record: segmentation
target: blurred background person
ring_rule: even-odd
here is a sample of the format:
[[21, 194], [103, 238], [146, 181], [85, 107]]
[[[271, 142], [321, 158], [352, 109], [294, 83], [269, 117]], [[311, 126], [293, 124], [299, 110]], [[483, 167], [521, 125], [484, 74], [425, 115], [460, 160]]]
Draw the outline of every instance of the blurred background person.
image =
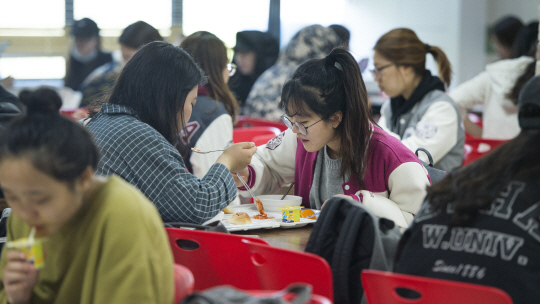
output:
[[233, 62], [237, 67], [237, 71], [231, 78], [229, 82], [229, 86], [239, 102], [241, 109], [249, 93], [258, 77], [275, 63], [278, 57], [279, 51], [279, 43], [276, 38], [267, 32], [249, 30], [236, 33], [236, 44], [234, 48], [234, 53]]
[[[518, 95], [524, 84], [535, 75], [535, 55], [538, 30], [538, 22], [532, 22], [526, 26], [522, 27], [515, 40], [512, 55], [517, 57], [498, 61], [487, 65], [485, 71], [460, 85], [449, 93], [450, 97], [459, 105], [466, 133], [476, 137], [504, 140], [512, 139], [519, 134], [520, 130], [518, 123], [517, 112]], [[482, 127], [469, 120], [467, 112], [478, 104], [483, 104], [482, 119]]]
[[519, 31], [523, 26], [522, 21], [516, 17], [512, 16], [505, 16], [496, 21], [493, 25], [489, 30], [490, 39], [499, 59], [504, 59], [515, 58], [517, 57], [511, 57], [513, 45]]
[[[451, 72], [451, 65], [446, 55], [442, 49], [436, 46], [431, 46], [421, 41], [413, 30], [405, 28], [399, 28], [390, 31], [382, 36], [376, 43], [374, 49], [374, 65], [373, 76], [382, 91], [389, 96], [390, 100], [385, 102], [381, 109], [381, 117], [378, 123], [383, 129], [396, 135], [404, 145], [414, 152], [419, 148], [427, 149], [431, 153], [435, 168], [447, 171], [462, 165], [463, 159], [465, 134], [462, 125], [458, 107], [455, 103], [445, 92], [446, 86], [450, 86]], [[434, 76], [426, 68], [426, 57], [430, 53], [437, 63], [440, 77]], [[424, 162], [429, 163], [428, 158], [421, 154], [421, 158]]]
[[201, 150], [225, 149], [232, 144], [234, 118], [238, 112], [238, 103], [227, 85], [232, 69], [227, 56], [227, 49], [223, 41], [213, 34], [205, 31], [198, 31], [185, 38], [180, 45], [193, 59], [203, 71], [207, 78], [207, 84], [198, 87], [197, 101], [193, 107], [190, 119], [180, 136], [177, 146], [180, 152], [185, 151], [184, 160], [189, 171], [199, 178], [203, 178], [209, 170], [215, 163], [220, 155], [219, 153], [204, 154], [192, 153], [191, 148], [195, 147]]
[[290, 77], [299, 65], [310, 59], [320, 59], [325, 57], [340, 42], [339, 38], [332, 29], [318, 25], [312, 25], [304, 28], [294, 35], [290, 42], [280, 54], [276, 63], [262, 74], [256, 81], [244, 105], [244, 115], [254, 117], [259, 117], [274, 120], [279, 120], [284, 113], [279, 107], [283, 85], [288, 77]]
[[329, 26], [336, 34], [339, 38], [338, 46], [342, 47], [343, 48], [348, 51], [349, 51], [350, 33], [350, 31], [345, 27], [341, 25], [337, 24], [333, 24]]
[[78, 90], [84, 79], [96, 68], [108, 62], [112, 61], [112, 57], [110, 53], [101, 51], [101, 38], [99, 34], [100, 30], [95, 22], [88, 18], [84, 18], [73, 23], [71, 33], [73, 40], [70, 50], [66, 74], [64, 81], [64, 86], [68, 87], [74, 90]]
[[155, 41], [163, 41], [164, 39], [154, 27], [143, 21], [137, 21], [124, 29], [118, 40], [120, 45], [121, 55], [120, 60], [113, 60], [97, 68], [85, 79], [80, 88], [83, 94], [83, 98], [80, 106], [86, 106], [94, 100], [110, 89], [118, 77], [124, 65], [128, 62], [138, 49], [147, 43]]

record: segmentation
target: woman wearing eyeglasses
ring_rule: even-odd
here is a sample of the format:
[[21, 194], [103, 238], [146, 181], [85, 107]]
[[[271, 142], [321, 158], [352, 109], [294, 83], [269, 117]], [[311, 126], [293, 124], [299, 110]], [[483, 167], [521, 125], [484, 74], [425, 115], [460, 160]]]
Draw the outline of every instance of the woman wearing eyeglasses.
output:
[[184, 130], [180, 134], [177, 147], [184, 156], [186, 167], [195, 175], [200, 178], [204, 176], [220, 155], [216, 153], [212, 154], [202, 154], [192, 153], [191, 148], [195, 147], [202, 150], [226, 149], [232, 142], [234, 120], [239, 110], [238, 102], [227, 85], [229, 79], [236, 71], [236, 65], [229, 63], [227, 56], [227, 49], [223, 41], [213, 34], [205, 31], [198, 31], [185, 38], [180, 45], [194, 60], [201, 68], [207, 77], [207, 83], [203, 86], [199, 86], [197, 101], [193, 108], [191, 117]]
[[[463, 148], [465, 136], [458, 108], [455, 103], [445, 92], [445, 85], [450, 85], [451, 67], [445, 54], [440, 48], [423, 43], [411, 29], [399, 28], [384, 34], [377, 42], [375, 46], [373, 75], [381, 90], [387, 94], [391, 99], [384, 104], [381, 109], [381, 117], [378, 123], [382, 128], [400, 138], [403, 144], [414, 152], [419, 148], [427, 149], [433, 158], [435, 167], [447, 171], [460, 166], [463, 161]], [[431, 54], [437, 62], [440, 78], [432, 75], [425, 67], [427, 54]]]
[[[285, 184], [295, 181], [295, 195], [302, 196], [302, 206], [319, 209], [333, 195], [347, 195], [361, 202], [377, 215], [391, 219], [400, 227], [407, 227], [420, 206], [429, 184], [427, 173], [414, 154], [398, 140], [381, 129], [373, 121], [362, 76], [354, 58], [345, 50], [338, 48], [322, 59], [313, 59], [301, 65], [285, 84], [282, 92], [280, 106], [287, 113], [281, 117], [289, 129], [259, 148], [249, 167], [241, 172], [256, 194], [273, 193]], [[237, 185], [241, 191], [241, 183], [237, 181]]]

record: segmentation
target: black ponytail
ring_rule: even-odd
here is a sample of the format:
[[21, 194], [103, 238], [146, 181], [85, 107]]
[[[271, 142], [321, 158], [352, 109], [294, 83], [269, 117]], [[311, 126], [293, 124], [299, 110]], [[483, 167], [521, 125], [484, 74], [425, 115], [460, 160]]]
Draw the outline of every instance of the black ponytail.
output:
[[371, 109], [368, 103], [367, 92], [357, 63], [353, 56], [347, 51], [341, 48], [336, 48], [327, 56], [323, 59], [312, 59], [301, 65], [284, 85], [280, 106], [290, 116], [299, 115], [306, 115], [310, 111], [321, 116], [322, 120], [329, 121], [331, 116], [340, 110], [344, 116], [336, 131], [341, 135], [341, 151], [342, 159], [341, 176], [344, 177], [348, 172], [353, 175], [361, 188], [365, 188], [364, 178], [369, 152], [370, 124], [374, 124]]

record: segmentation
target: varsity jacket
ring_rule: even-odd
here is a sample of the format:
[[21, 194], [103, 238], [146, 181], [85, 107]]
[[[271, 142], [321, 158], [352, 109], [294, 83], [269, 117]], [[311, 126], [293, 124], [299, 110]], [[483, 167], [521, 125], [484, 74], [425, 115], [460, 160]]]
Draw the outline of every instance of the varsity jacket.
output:
[[[343, 194], [352, 196], [356, 200], [361, 202], [376, 215], [393, 220], [399, 227], [407, 227], [420, 207], [426, 193], [426, 188], [430, 183], [428, 174], [415, 155], [395, 138], [389, 135], [377, 126], [373, 126], [373, 131], [369, 145], [370, 153], [368, 157], [366, 173], [364, 179], [365, 189], [361, 189], [352, 173], [349, 181], [342, 184]], [[291, 130], [286, 130], [263, 146], [258, 147], [257, 152], [248, 168], [250, 172], [248, 184], [256, 194], [274, 193], [282, 186], [294, 181], [295, 185], [294, 189], [295, 195], [302, 196], [302, 205], [310, 208], [309, 194], [313, 181], [315, 167], [318, 154], [324, 151], [312, 152], [307, 152], [302, 144]], [[247, 195], [244, 188], [239, 188], [241, 195]]]

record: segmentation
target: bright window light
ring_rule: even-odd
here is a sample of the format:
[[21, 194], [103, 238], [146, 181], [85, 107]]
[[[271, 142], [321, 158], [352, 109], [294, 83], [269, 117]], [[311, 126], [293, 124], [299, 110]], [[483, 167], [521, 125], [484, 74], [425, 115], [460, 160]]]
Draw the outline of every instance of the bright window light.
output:
[[65, 0], [12, 0], [0, 1], [0, 28], [29, 28], [54, 29], [63, 28], [65, 23]]
[[269, 4], [269, 0], [183, 0], [183, 31], [186, 36], [197, 31], [207, 31], [214, 34], [224, 41], [229, 48], [235, 47], [236, 35], [237, 31], [250, 30], [267, 31], [268, 27]]
[[10, 57], [0, 58], [0, 72], [2, 77], [12, 76], [16, 79], [63, 79], [65, 75], [66, 65], [66, 60], [61, 56], [49, 56], [45, 57]]
[[150, 1], [144, 0], [133, 0], [129, 1], [121, 0], [74, 0], [74, 18], [77, 20], [87, 17], [95, 21], [101, 29], [123, 29], [129, 25], [137, 21], [144, 21], [158, 29], [167, 29], [171, 27], [172, 11], [172, 5], [171, 0], [154, 0]]

